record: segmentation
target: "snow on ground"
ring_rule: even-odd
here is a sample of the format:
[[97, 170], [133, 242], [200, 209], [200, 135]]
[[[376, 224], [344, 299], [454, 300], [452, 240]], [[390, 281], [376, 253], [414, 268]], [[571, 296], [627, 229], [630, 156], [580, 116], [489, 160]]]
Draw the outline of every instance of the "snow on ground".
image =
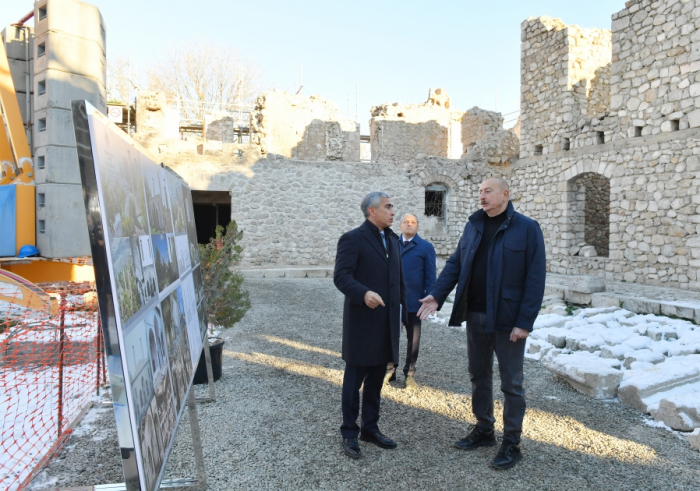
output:
[[[697, 441], [700, 433], [700, 327], [687, 320], [651, 314], [637, 314], [618, 307], [576, 309], [568, 315], [566, 304], [556, 303], [545, 306], [535, 322], [533, 331], [527, 340], [526, 358], [540, 361], [551, 371], [581, 392], [598, 399], [616, 399], [652, 416], [655, 425], [673, 430], [696, 431], [688, 436], [690, 443]], [[441, 310], [430, 317], [430, 321], [447, 325], [454, 304], [447, 301]], [[465, 323], [454, 329], [465, 330]]]

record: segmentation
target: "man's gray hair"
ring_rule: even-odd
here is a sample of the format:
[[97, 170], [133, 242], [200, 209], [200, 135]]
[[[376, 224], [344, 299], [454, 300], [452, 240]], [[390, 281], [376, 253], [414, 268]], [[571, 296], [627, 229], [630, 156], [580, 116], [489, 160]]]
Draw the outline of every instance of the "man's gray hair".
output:
[[484, 182], [488, 180], [494, 180], [498, 182], [500, 187], [504, 191], [509, 190], [509, 186], [508, 182], [504, 179], [500, 177], [496, 176], [492, 176], [488, 178], [484, 181]]
[[403, 222], [406, 218], [410, 216], [415, 218], [417, 225], [419, 222], [417, 215], [413, 213], [404, 213], [401, 217], [401, 219], [399, 223], [403, 223]]
[[364, 197], [362, 201], [360, 206], [365, 218], [369, 218], [369, 208], [379, 208], [381, 202], [381, 198], [389, 198], [389, 196], [386, 192], [376, 191], [368, 194]]

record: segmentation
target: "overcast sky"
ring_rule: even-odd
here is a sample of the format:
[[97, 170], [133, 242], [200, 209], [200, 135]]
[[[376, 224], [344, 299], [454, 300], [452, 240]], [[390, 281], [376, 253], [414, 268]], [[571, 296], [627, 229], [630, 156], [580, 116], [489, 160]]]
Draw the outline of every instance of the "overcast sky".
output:
[[[589, 0], [582, 2], [563, 0], [505, 0], [399, 1], [269, 0], [235, 1], [193, 0], [94, 0], [89, 2], [98, 6], [107, 24], [107, 59], [129, 55], [141, 74], [145, 74], [149, 63], [161, 56], [173, 44], [196, 40], [232, 45], [263, 68], [268, 86], [293, 91], [303, 66], [304, 95], [319, 94], [336, 102], [342, 112], [348, 112], [348, 92], [350, 96], [350, 112], [354, 117], [356, 84], [359, 88], [359, 118], [366, 133], [370, 106], [388, 102], [425, 102], [430, 87], [447, 89], [455, 109], [466, 110], [474, 106], [503, 112], [507, 122], [519, 108], [520, 56], [520, 24], [525, 18], [543, 15], [560, 18], [567, 24], [610, 29], [612, 14], [624, 8], [624, 0]], [[32, 0], [1, 0], [0, 5], [0, 25], [14, 23], [33, 8]]]

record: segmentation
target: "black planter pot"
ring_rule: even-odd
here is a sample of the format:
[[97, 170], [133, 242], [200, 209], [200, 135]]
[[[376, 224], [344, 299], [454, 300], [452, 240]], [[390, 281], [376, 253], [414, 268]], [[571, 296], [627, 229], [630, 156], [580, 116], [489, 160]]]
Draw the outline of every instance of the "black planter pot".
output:
[[[209, 345], [214, 381], [220, 380], [222, 373], [222, 353], [225, 342], [222, 338], [213, 338]], [[208, 380], [206, 366], [206, 360], [203, 348], [195, 374], [193, 382], [195, 384], [207, 384]]]

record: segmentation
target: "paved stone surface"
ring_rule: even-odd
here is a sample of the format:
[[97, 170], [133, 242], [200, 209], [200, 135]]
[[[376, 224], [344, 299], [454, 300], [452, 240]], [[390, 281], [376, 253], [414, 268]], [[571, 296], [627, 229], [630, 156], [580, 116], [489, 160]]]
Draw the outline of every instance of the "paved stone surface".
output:
[[[340, 358], [342, 297], [329, 279], [247, 279], [253, 307], [241, 322], [225, 333], [223, 378], [217, 384], [218, 401], [198, 406], [210, 490], [255, 489], [463, 489], [613, 489], [696, 489], [700, 478], [700, 454], [670, 431], [645, 425], [641, 413], [623, 404], [593, 400], [561, 382], [538, 362], [526, 359], [525, 372], [528, 403], [523, 444], [524, 460], [507, 473], [488, 468], [496, 448], [465, 452], [452, 448], [452, 441], [465, 436], [474, 421], [469, 403], [465, 333], [429, 322], [424, 329], [417, 374], [418, 390], [403, 391], [401, 381], [383, 390], [381, 429], [399, 443], [398, 450], [388, 451], [362, 443], [363, 458], [355, 462], [343, 456], [340, 445], [340, 384], [344, 365]], [[104, 411], [100, 421], [74, 439], [35, 484], [35, 489], [122, 481], [111, 412]], [[195, 476], [187, 418], [183, 418], [165, 477]], [[503, 404], [499, 396], [495, 409], [500, 419]], [[206, 388], [196, 387], [197, 396], [206, 396]]]

